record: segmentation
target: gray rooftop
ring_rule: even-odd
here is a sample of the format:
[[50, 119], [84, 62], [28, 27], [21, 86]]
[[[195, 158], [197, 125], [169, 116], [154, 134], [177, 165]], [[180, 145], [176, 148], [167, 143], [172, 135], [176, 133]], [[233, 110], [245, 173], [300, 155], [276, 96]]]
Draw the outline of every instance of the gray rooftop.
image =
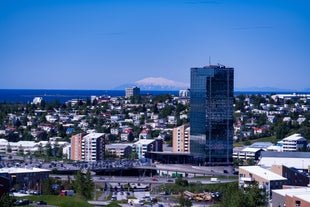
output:
[[254, 148], [267, 148], [274, 145], [273, 143], [269, 142], [256, 142], [254, 143], [249, 147]]
[[274, 157], [295, 158], [310, 158], [310, 152], [280, 152], [266, 151], [262, 151], [261, 156], [262, 157]]

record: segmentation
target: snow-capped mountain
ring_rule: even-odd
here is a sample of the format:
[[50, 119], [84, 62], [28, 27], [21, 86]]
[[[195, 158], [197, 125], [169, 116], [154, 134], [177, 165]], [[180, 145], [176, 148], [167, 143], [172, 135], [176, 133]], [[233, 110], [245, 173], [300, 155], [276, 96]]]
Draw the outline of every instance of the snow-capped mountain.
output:
[[121, 86], [118, 86], [116, 89], [120, 90], [125, 88], [128, 87], [136, 86], [140, 88], [140, 90], [177, 90], [190, 88], [188, 83], [179, 82], [171, 80], [161, 77], [149, 77], [141, 80], [136, 81], [133, 83], [129, 84], [125, 84]]

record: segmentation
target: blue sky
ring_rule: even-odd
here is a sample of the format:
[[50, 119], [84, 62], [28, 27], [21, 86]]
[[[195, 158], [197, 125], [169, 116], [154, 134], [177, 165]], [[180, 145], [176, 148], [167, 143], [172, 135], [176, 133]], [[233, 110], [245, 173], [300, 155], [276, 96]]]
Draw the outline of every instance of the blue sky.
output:
[[190, 83], [190, 68], [209, 65], [209, 56], [213, 65], [218, 63], [235, 68], [235, 89], [255, 87], [270, 87], [295, 90], [299, 91], [310, 87], [309, 81], [310, 73], [310, 1], [306, 0], [160, 0], [153, 1], [149, 0], [43, 0], [0, 0], [0, 88], [8, 89], [111, 89], [122, 84], [129, 83], [148, 77], [162, 77], [176, 81]]

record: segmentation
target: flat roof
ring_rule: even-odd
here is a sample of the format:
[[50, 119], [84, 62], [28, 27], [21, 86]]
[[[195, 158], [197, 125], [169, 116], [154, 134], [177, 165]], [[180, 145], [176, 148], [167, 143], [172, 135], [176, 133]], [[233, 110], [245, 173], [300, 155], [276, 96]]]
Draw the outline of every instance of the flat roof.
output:
[[265, 148], [275, 145], [273, 143], [269, 142], [256, 142], [251, 145], [249, 146], [252, 148]]
[[16, 174], [17, 173], [26, 173], [43, 172], [50, 172], [50, 170], [38, 168], [22, 168], [12, 167], [10, 168], [0, 168], [0, 173]]
[[141, 145], [145, 144], [149, 144], [155, 141], [155, 139], [142, 139], [132, 144], [136, 145], [143, 144]]
[[308, 187], [303, 187], [299, 188], [294, 188], [286, 189], [274, 190], [272, 191], [282, 196], [287, 196], [285, 195], [292, 197], [294, 196], [299, 198], [308, 202], [310, 202], [310, 188]]
[[110, 145], [106, 145], [104, 146], [108, 149], [118, 148], [116, 149], [125, 149], [127, 147], [132, 147], [132, 145], [130, 144], [108, 144]]
[[188, 155], [186, 156], [191, 155], [189, 152], [169, 152], [165, 151], [161, 152], [157, 151], [152, 151], [147, 153], [151, 154], [166, 155]]
[[270, 171], [259, 166], [242, 166], [238, 168], [241, 169], [243, 169], [248, 172], [252, 174], [256, 175], [270, 181], [277, 180], [287, 180], [287, 179], [277, 174]]
[[282, 140], [289, 141], [294, 141], [303, 140], [307, 140], [305, 138], [300, 135], [302, 134], [294, 134], [292, 135], [287, 137]]
[[266, 151], [262, 151], [261, 156], [262, 158], [267, 157], [276, 157], [280, 158], [278, 157], [287, 158], [310, 158], [310, 152], [280, 152]]
[[87, 135], [82, 138], [85, 138], [87, 139], [92, 138], [96, 138], [96, 139], [104, 135], [104, 133], [94, 133], [96, 132], [88, 134]]
[[247, 148], [242, 149], [241, 152], [254, 152], [254, 153], [259, 151], [263, 149], [259, 148], [245, 147]]
[[304, 158], [286, 157], [262, 157], [259, 162], [259, 165], [263, 166], [270, 167], [273, 165], [284, 165], [290, 168], [293, 167], [299, 169], [308, 169], [308, 166], [310, 166], [310, 158]]

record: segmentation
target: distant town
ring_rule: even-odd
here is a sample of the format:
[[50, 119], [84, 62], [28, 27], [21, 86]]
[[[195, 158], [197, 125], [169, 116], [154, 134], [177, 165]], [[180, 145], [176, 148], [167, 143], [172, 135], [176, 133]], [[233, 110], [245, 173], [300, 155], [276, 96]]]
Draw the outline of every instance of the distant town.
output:
[[[186, 205], [197, 205], [205, 202], [209, 205], [225, 205], [228, 195], [218, 190], [203, 194], [183, 190], [181, 198], [176, 199], [170, 195], [176, 193], [167, 186], [172, 185], [188, 185], [187, 182], [231, 185], [236, 182], [239, 190], [254, 185], [264, 193], [264, 197], [259, 201], [261, 206], [309, 206], [310, 160], [310, 94], [241, 94], [228, 98], [213, 99], [208, 106], [214, 112], [204, 114], [200, 111], [195, 88], [180, 90], [178, 96], [169, 94], [155, 95], [141, 95], [140, 88], [134, 86], [125, 89], [125, 96], [91, 96], [85, 99], [76, 99], [61, 103], [57, 100], [48, 103], [41, 97], [34, 98], [31, 103], [0, 103], [0, 151], [1, 155], [0, 172], [1, 196], [10, 193], [16, 197], [21, 195], [61, 194], [65, 196], [72, 196], [76, 193], [84, 196], [89, 204], [98, 206], [125, 199], [128, 205], [142, 205], [147, 203], [165, 206], [190, 201]], [[89, 179], [94, 185], [90, 195], [84, 195], [77, 185], [70, 185], [70, 179], [80, 179], [78, 175]], [[229, 68], [219, 66], [204, 68], [192, 69], [192, 73], [199, 73], [203, 70], [225, 71], [225, 77], [232, 76]], [[28, 205], [26, 199], [14, 199], [14, 205]], [[208, 120], [205, 128], [199, 125], [206, 116], [213, 124], [208, 125]], [[198, 133], [198, 131], [213, 133], [214, 140]], [[224, 95], [233, 90], [228, 82]], [[195, 113], [203, 118], [195, 121], [191, 118]], [[138, 193], [134, 194], [140, 187], [144, 193]], [[204, 178], [197, 181], [197, 175]], [[161, 200], [163, 196], [167, 196], [167, 200]], [[46, 186], [49, 179], [53, 182]], [[207, 155], [201, 156], [201, 150]], [[93, 199], [96, 193], [101, 195]]]

